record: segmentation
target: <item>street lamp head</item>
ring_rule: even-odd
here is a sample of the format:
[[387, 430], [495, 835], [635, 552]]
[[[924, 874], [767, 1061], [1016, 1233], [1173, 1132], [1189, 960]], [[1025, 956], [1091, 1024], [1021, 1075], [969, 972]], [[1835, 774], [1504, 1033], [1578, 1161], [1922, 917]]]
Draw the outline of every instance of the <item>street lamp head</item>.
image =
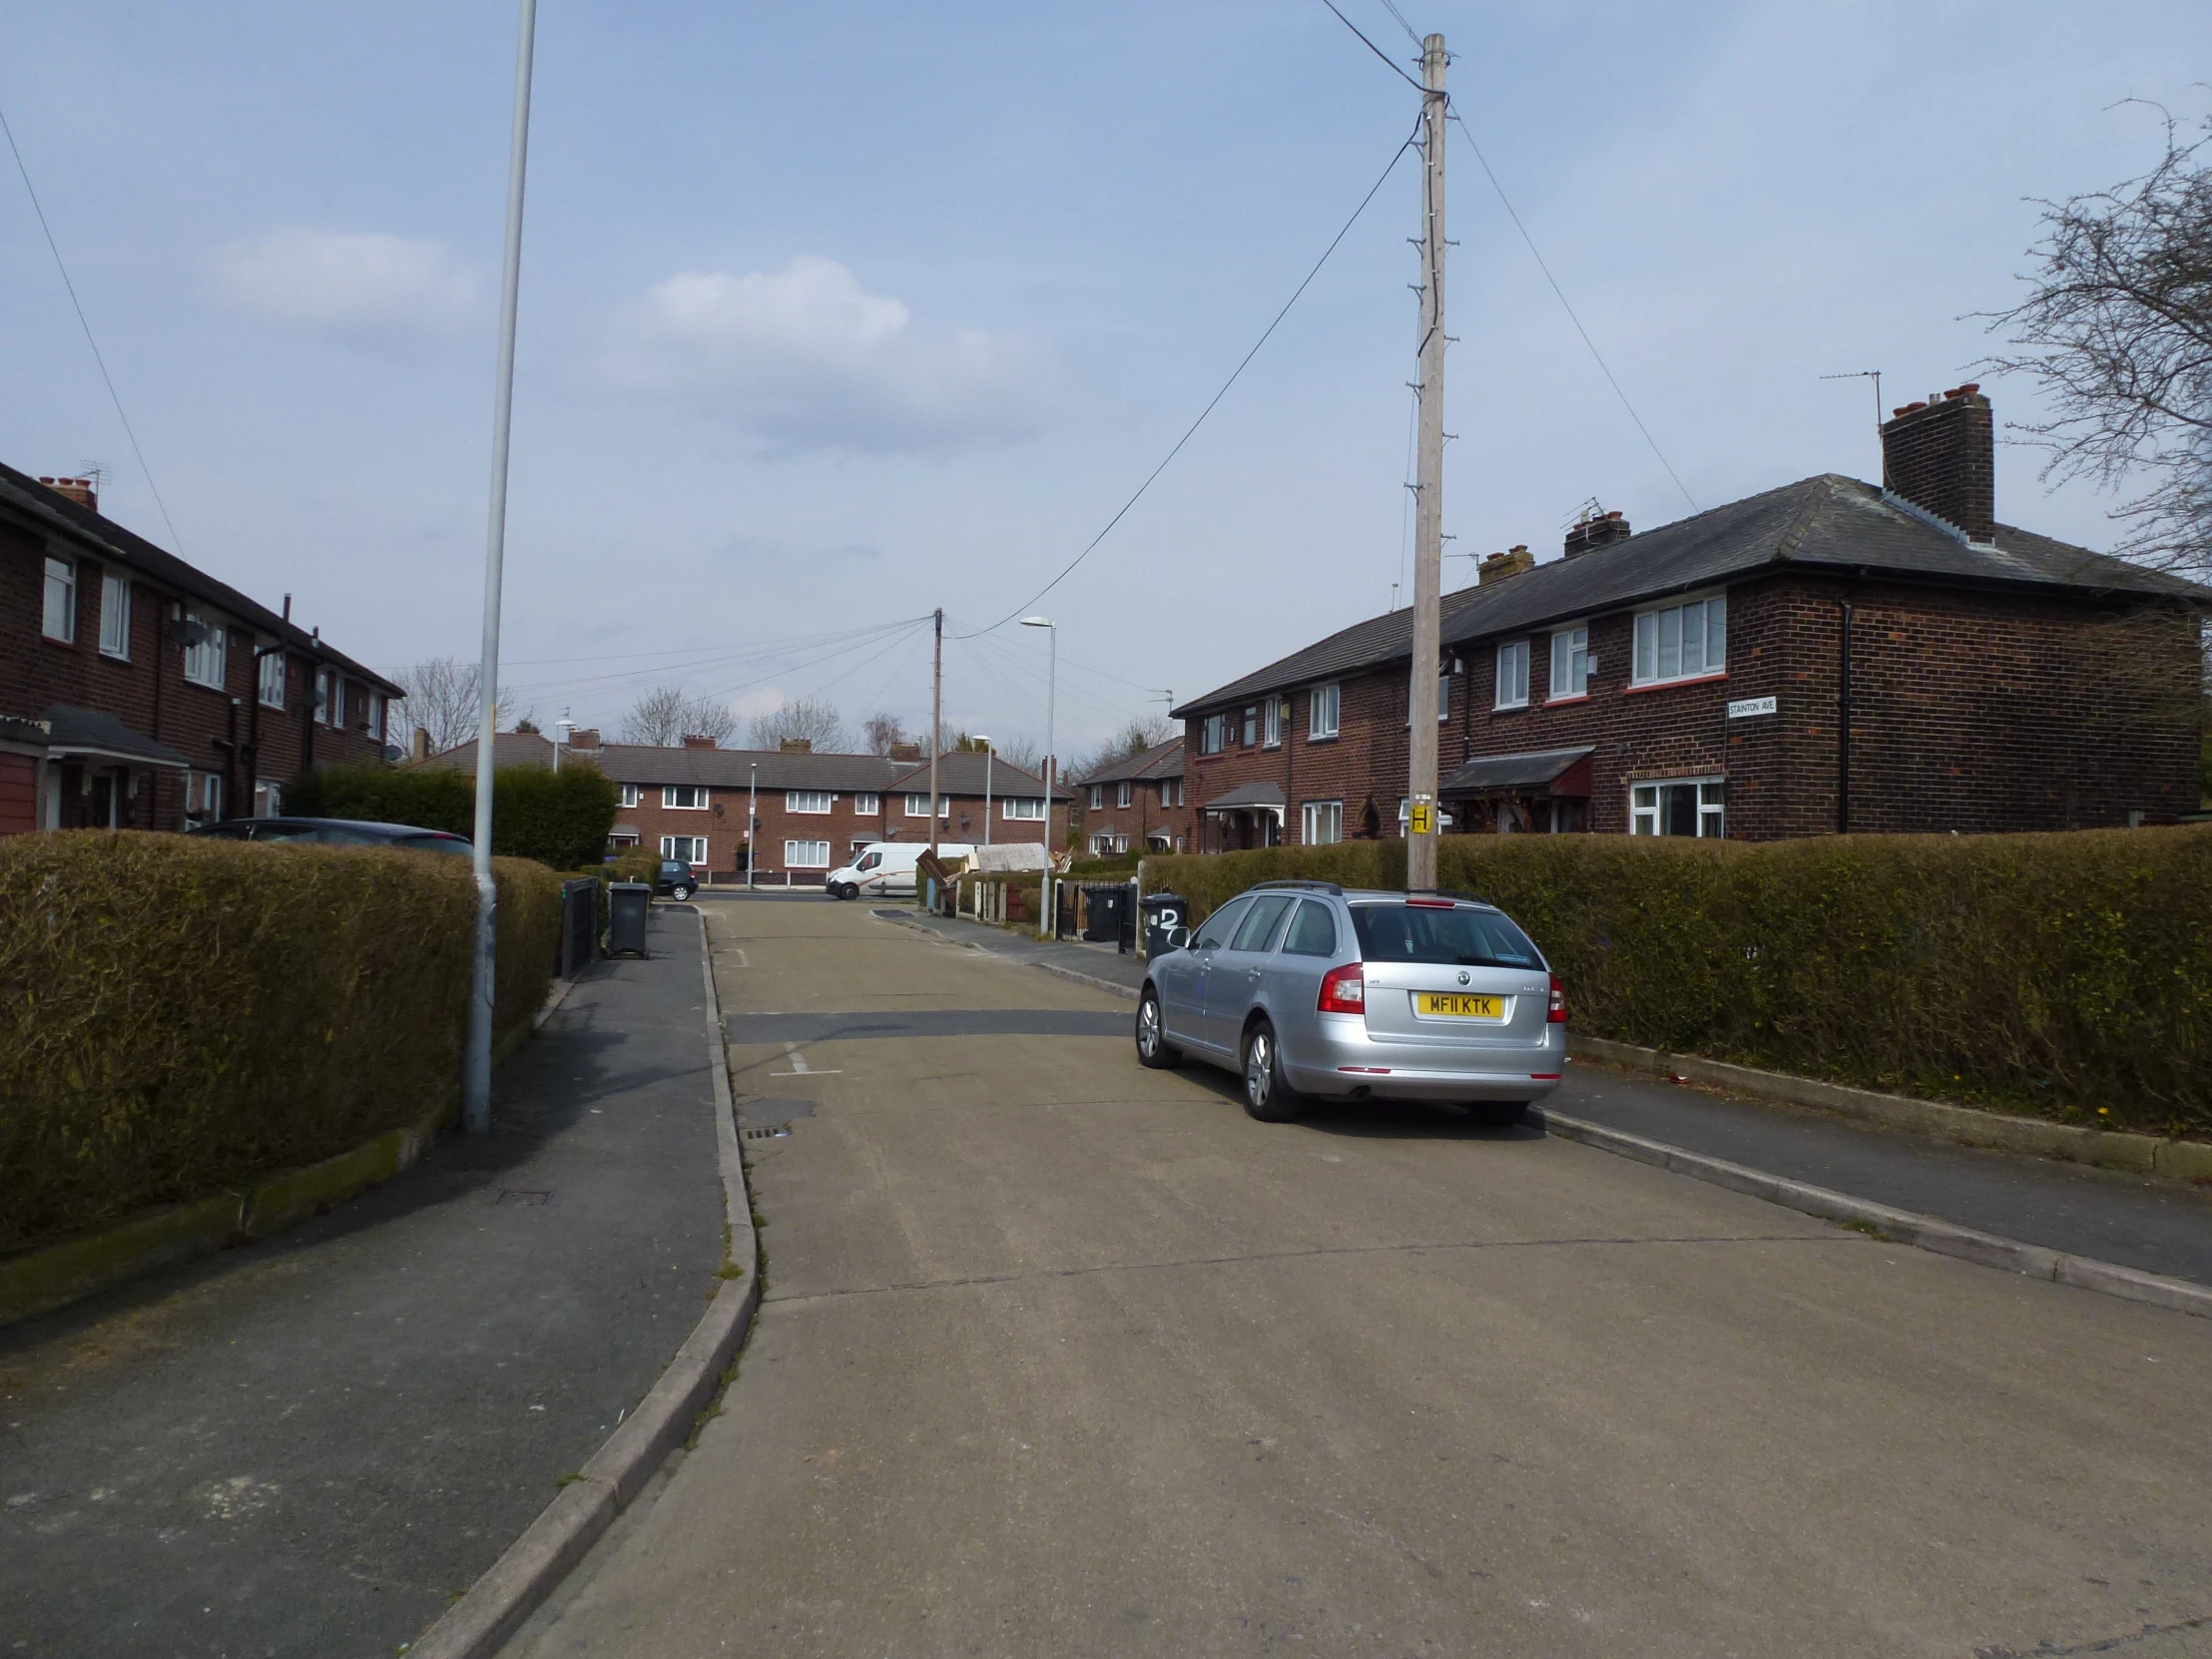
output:
[[1051, 620], [1042, 616], [1031, 616], [1020, 619], [1020, 625], [1028, 627], [1051, 628], [1055, 626]]

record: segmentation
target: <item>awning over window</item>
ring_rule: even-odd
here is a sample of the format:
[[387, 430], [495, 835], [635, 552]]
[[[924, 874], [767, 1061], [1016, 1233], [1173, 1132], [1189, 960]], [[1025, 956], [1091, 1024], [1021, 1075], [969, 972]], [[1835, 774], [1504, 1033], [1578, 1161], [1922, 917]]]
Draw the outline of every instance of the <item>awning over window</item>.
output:
[[57, 706], [45, 710], [44, 720], [49, 729], [48, 747], [51, 757], [113, 762], [151, 768], [190, 770], [192, 763], [184, 753], [140, 734], [112, 715], [73, 707]]
[[1286, 797], [1281, 787], [1271, 781], [1240, 785], [1212, 801], [1205, 803], [1203, 810], [1209, 812], [1264, 809], [1272, 811], [1280, 817], [1286, 806]]
[[1590, 792], [1590, 758], [1594, 752], [1594, 745], [1569, 749], [1475, 758], [1458, 769], [1438, 787], [1440, 797], [1472, 797], [1510, 793], [1534, 793], [1585, 798]]

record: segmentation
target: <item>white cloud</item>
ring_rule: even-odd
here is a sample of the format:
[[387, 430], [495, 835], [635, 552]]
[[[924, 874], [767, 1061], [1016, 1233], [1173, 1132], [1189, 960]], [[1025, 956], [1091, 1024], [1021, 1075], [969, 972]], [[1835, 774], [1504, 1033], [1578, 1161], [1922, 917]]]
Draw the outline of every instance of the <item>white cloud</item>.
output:
[[410, 353], [447, 338], [474, 321], [478, 313], [478, 280], [438, 240], [403, 238], [377, 232], [334, 232], [285, 227], [242, 239], [217, 251], [206, 265], [211, 291], [229, 305], [276, 323], [383, 353]]
[[774, 274], [684, 273], [658, 283], [620, 319], [602, 363], [611, 380], [632, 390], [678, 401], [727, 421], [772, 451], [941, 452], [1027, 436], [1037, 429], [1051, 371], [1039, 350], [1015, 337], [968, 330], [916, 331], [906, 305], [894, 297], [866, 292], [845, 266], [825, 258], [802, 255]]

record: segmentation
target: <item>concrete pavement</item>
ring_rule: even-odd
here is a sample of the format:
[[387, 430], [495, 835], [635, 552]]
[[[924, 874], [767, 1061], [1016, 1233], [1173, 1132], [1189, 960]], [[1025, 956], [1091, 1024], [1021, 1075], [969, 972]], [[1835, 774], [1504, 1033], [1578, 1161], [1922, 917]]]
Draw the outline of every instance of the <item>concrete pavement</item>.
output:
[[[1767, 1101], [1756, 1101], [1577, 1059], [1548, 1103], [1562, 1113], [1684, 1149], [2010, 1239], [2212, 1286], [2212, 1194], [2181, 1183], [1953, 1144]], [[1023, 962], [1042, 963], [1133, 987], [1143, 982], [1143, 962], [1096, 946], [1037, 940], [954, 919], [904, 912], [916, 925]]]
[[736, 1033], [761, 1015], [857, 1016], [732, 1048], [741, 1115], [789, 1123], [790, 1136], [746, 1141], [769, 1262], [767, 1300], [724, 1408], [677, 1471], [510, 1650], [553, 1655], [1314, 1653], [1972, 1655], [2117, 1649], [2149, 1658], [2212, 1653], [2212, 1458], [2196, 1429], [2212, 1406], [2212, 1324], [1914, 1252], [1532, 1131], [1479, 1132], [1445, 1110], [1327, 1108], [1290, 1127], [1249, 1121], [1225, 1075], [1141, 1072], [1125, 1036], [1019, 1028], [1042, 1012], [1128, 1012], [1126, 1002], [830, 904], [714, 906], [719, 978]]
[[288, 1233], [0, 1333], [0, 1654], [117, 1659], [258, 1655], [380, 1656], [401, 1649], [498, 1557], [639, 1399], [693, 1329], [722, 1258], [722, 1211], [696, 916], [656, 906], [648, 960], [604, 963], [495, 1077], [495, 1132], [483, 1139], [449, 1137], [394, 1181]]

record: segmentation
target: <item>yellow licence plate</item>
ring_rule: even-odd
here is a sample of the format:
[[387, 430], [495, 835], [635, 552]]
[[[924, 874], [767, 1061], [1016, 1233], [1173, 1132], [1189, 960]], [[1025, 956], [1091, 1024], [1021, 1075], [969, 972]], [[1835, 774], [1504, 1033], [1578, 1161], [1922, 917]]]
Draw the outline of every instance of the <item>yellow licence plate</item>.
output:
[[1497, 1020], [1503, 1018], [1502, 1000], [1499, 996], [1455, 993], [1416, 993], [1415, 1002], [1416, 1012], [1424, 1016]]

